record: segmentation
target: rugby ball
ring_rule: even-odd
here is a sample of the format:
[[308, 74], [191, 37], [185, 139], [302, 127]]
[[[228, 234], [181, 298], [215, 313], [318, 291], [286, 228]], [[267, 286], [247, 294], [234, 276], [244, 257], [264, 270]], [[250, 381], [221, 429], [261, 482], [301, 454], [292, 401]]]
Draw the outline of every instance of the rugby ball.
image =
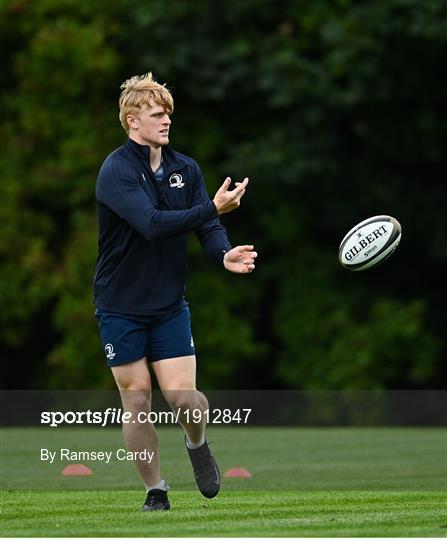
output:
[[367, 219], [358, 224], [354, 227], [346, 234], [341, 243], [339, 249], [339, 259], [342, 266], [349, 270], [358, 271], [365, 270], [374, 266], [382, 262], [392, 254], [400, 242], [402, 232], [400, 223], [395, 218], [385, 215], [379, 215]]

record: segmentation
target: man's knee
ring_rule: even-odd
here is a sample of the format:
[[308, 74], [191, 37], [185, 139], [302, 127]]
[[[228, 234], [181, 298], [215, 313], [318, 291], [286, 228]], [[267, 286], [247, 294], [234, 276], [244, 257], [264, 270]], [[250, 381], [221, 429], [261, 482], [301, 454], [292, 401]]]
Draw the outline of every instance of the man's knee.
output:
[[126, 411], [143, 411], [147, 412], [150, 410], [151, 402], [151, 391], [150, 387], [144, 386], [140, 384], [130, 385], [128, 388], [120, 390], [123, 405]]
[[207, 408], [208, 404], [205, 396], [200, 392], [194, 389], [195, 390], [173, 390], [165, 392], [165, 396], [172, 409], [177, 410], [179, 409], [183, 411], [187, 410], [191, 410], [198, 409], [203, 410]]
[[151, 380], [147, 364], [146, 357], [140, 360], [132, 363], [113, 367], [112, 370], [116, 383], [120, 391], [123, 404], [126, 410], [141, 410], [145, 411], [149, 410], [151, 397]]

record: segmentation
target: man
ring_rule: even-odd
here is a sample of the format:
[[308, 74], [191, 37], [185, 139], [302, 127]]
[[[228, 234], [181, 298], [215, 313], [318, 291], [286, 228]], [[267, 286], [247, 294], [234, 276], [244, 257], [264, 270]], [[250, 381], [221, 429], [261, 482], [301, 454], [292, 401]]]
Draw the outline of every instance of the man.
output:
[[[127, 142], [107, 157], [100, 170], [96, 190], [99, 218], [99, 251], [94, 282], [96, 314], [107, 359], [120, 392], [124, 409], [137, 418], [138, 413], [150, 411], [151, 385], [150, 364], [163, 394], [174, 411], [179, 413], [179, 420], [185, 432], [185, 441], [198, 487], [205, 497], [214, 497], [220, 489], [220, 473], [205, 438], [205, 415], [199, 423], [187, 422], [189, 411], [205, 411], [208, 407], [206, 397], [196, 389], [196, 359], [190, 324], [190, 315], [184, 292], [187, 265], [186, 244], [187, 233], [194, 231], [210, 259], [231, 272], [245, 274], [254, 271], [256, 254], [252, 245], [231, 248], [226, 232], [217, 216], [237, 209], [248, 185], [247, 177], [230, 191], [231, 178], [225, 180], [212, 201], [208, 196], [201, 171], [194, 160], [168, 147], [173, 99], [167, 88], [157, 83], [150, 73], [141, 77], [135, 76], [123, 83], [119, 102], [121, 123], [128, 135]], [[122, 424], [127, 449], [134, 452], [154, 451], [153, 460], [136, 460], [135, 464], [146, 487], [147, 495], [143, 510], [168, 510], [170, 506], [167, 495], [168, 485], [161, 476], [157, 435], [152, 424], [138, 421]]]

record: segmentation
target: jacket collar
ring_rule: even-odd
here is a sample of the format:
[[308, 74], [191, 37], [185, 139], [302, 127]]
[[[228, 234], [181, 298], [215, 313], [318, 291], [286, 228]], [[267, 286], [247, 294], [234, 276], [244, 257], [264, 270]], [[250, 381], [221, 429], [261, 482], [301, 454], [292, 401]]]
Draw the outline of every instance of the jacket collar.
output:
[[[187, 164], [181, 157], [178, 153], [173, 150], [169, 145], [167, 145], [162, 147], [162, 152], [163, 162], [166, 168], [166, 172], [182, 168]], [[129, 137], [125, 145], [128, 150], [139, 158], [145, 160], [150, 160], [150, 147], [147, 145], [141, 145]]]
[[147, 145], [142, 145], [130, 138], [129, 137], [125, 145], [132, 153], [136, 154], [139, 158], [146, 159], [150, 159], [150, 147]]

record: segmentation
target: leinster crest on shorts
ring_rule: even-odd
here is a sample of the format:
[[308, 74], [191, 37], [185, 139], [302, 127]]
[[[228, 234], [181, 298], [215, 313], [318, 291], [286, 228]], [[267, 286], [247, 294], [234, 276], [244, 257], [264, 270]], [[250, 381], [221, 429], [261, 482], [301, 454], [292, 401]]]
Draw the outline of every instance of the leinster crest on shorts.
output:
[[111, 343], [107, 343], [104, 348], [105, 350], [106, 357], [110, 360], [114, 358], [116, 356], [116, 352], [115, 354], [113, 346]]

